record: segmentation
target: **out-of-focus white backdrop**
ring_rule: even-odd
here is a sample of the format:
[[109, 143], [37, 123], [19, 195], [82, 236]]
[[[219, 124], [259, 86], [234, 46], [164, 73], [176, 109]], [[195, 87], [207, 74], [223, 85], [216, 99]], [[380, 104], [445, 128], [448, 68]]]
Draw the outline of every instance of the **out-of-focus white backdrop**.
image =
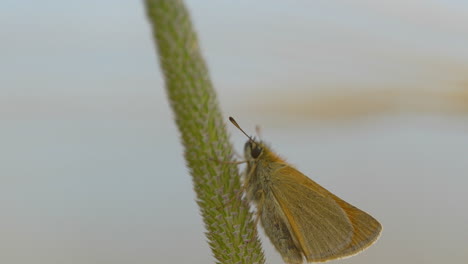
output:
[[[188, 4], [225, 114], [235, 116], [244, 129], [253, 133], [255, 125], [261, 125], [263, 137], [275, 150], [307, 175], [339, 196], [373, 215], [383, 223], [384, 230], [379, 242], [362, 254], [335, 263], [463, 263], [467, 260], [468, 220], [466, 187], [468, 179], [468, 3], [463, 1], [327, 1], [215, 1], [189, 0]], [[0, 4], [0, 263], [20, 264], [31, 263], [213, 263], [184, 161], [178, 135], [166, 97], [149, 26], [141, 1], [6, 1]], [[282, 262], [267, 240], [263, 240], [269, 264]], [[245, 138], [230, 126], [232, 138], [240, 153]]]

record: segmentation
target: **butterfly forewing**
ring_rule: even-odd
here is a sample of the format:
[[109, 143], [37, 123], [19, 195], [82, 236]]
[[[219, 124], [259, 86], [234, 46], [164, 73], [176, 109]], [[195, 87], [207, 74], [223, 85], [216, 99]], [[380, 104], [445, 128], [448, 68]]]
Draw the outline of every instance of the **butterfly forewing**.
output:
[[[273, 193], [285, 216], [290, 228], [290, 231], [302, 252], [308, 261], [324, 261], [335, 258], [337, 254], [351, 243], [353, 234], [353, 227], [344, 210], [330, 197], [312, 189], [303, 183], [309, 179], [298, 171], [288, 166], [278, 171], [276, 175], [272, 175], [272, 182], [271, 187]], [[298, 181], [297, 177], [305, 178]]]

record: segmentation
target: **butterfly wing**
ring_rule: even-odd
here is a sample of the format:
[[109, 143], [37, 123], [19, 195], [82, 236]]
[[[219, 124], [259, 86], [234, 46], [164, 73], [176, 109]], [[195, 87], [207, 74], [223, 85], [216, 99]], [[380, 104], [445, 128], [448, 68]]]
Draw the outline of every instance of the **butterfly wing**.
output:
[[350, 220], [353, 226], [354, 231], [352, 240], [350, 244], [345, 248], [338, 253], [337, 258], [342, 258], [354, 255], [362, 251], [367, 248], [375, 242], [381, 234], [382, 228], [381, 224], [375, 219], [371, 216], [365, 212], [357, 208], [342, 200], [338, 197], [330, 193], [330, 195], [339, 205], [345, 212]]
[[296, 245], [302, 252], [309, 262], [322, 262], [355, 254], [363, 250], [375, 241], [381, 229], [380, 225], [377, 221], [367, 214], [340, 199], [295, 169], [289, 166], [285, 166], [277, 171], [272, 178], [271, 189], [276, 200], [283, 212]]
[[342, 250], [348, 246], [351, 241], [353, 234], [353, 228], [351, 223], [343, 209], [329, 196], [315, 190], [304, 183], [308, 178], [298, 171], [291, 167], [287, 166], [279, 170], [272, 178], [271, 189], [276, 200], [282, 210], [291, 233], [297, 246], [302, 252], [308, 261], [320, 262], [332, 259]]

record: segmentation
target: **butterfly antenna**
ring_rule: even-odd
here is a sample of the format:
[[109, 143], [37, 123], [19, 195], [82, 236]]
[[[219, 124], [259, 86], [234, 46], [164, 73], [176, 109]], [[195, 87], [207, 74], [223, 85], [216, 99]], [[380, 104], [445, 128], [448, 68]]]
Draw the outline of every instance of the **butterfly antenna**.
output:
[[255, 143], [255, 141], [241, 128], [233, 117], [229, 117], [230, 122], [238, 128], [243, 134], [247, 136], [250, 141]]
[[260, 126], [258, 125], [256, 125], [255, 128], [256, 133], [259, 138], [262, 139], [262, 130]]

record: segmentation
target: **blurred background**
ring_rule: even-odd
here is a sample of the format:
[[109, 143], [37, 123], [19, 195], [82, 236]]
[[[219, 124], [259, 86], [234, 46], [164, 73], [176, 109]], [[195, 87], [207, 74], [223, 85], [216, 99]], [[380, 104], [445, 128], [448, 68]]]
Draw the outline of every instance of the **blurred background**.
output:
[[[468, 214], [467, 210], [468, 160], [468, 2], [456, 0], [354, 1], [270, 1], [187, 0], [225, 115], [233, 115], [245, 129], [253, 134], [255, 125], [261, 125], [262, 136], [280, 154], [304, 173], [339, 196], [376, 217], [384, 226], [383, 235], [374, 246], [357, 256], [333, 263], [465, 263], [468, 258]], [[203, 233], [204, 228], [196, 206], [190, 178], [185, 167], [178, 135], [166, 97], [149, 25], [141, 1], [108, 0], [96, 1], [24, 1], [2, 0], [0, 9], [0, 263], [18, 264], [35, 263], [214, 263]], [[269, 263], [283, 263], [267, 239], [263, 239]], [[229, 125], [232, 138], [241, 153], [245, 137]]]

